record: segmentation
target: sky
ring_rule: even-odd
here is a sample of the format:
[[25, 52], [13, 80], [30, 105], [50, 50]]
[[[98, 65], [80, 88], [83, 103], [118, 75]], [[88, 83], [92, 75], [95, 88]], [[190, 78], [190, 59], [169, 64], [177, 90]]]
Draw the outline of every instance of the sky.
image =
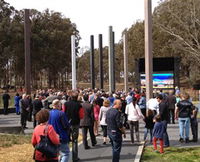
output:
[[[72, 22], [76, 24], [79, 31], [82, 39], [80, 42], [80, 47], [90, 46], [90, 35], [94, 35], [95, 48], [98, 48], [98, 34], [103, 34], [103, 44], [104, 46], [108, 45], [108, 30], [109, 26], [113, 26], [113, 30], [115, 33], [115, 43], [119, 42], [121, 38], [122, 31], [127, 28], [129, 28], [138, 20], [144, 20], [144, 0], [4, 0], [10, 4], [10, 5], [19, 10], [27, 8], [28, 9], [36, 9], [40, 11], [43, 11], [48, 8], [53, 11], [60, 12], [66, 17], [71, 19]], [[152, 8], [158, 5], [158, 0], [152, 0]]]

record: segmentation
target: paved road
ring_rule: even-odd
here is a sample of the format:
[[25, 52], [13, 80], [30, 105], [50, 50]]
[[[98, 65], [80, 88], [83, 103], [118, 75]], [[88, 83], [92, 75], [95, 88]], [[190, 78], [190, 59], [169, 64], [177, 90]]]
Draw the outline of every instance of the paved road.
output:
[[[82, 145], [83, 144], [80, 144], [79, 149], [79, 156], [81, 160], [81, 162], [91, 161], [92, 162], [110, 162], [112, 158], [112, 151], [111, 146], [110, 144], [106, 145], [107, 146], [102, 145], [102, 140], [103, 141], [101, 136], [98, 136], [97, 139], [98, 144], [94, 147], [88, 150], [85, 150]], [[200, 147], [200, 140], [196, 143], [181, 143], [177, 140], [179, 140], [179, 128], [176, 120], [176, 124], [169, 124], [168, 127], [168, 132], [171, 146], [180, 147], [194, 147], [192, 146]], [[121, 159], [120, 161], [124, 162], [128, 162], [133, 161], [138, 148], [139, 144], [131, 144], [130, 141], [130, 137], [128, 132], [127, 138], [124, 140], [121, 153]], [[16, 126], [20, 126], [20, 117], [15, 114], [11, 114], [7, 115], [0, 115], [0, 127], [2, 127], [9, 126], [7, 127]], [[25, 130], [25, 133], [32, 133], [33, 129], [33, 125], [32, 122], [27, 122], [27, 125], [29, 129]], [[144, 124], [141, 120], [140, 125], [140, 138], [142, 141], [143, 137]], [[200, 123], [199, 125], [199, 135], [200, 133]], [[192, 137], [191, 132], [190, 133], [190, 137]], [[90, 141], [89, 139], [89, 144], [91, 147]]]
[[[84, 149], [82, 143], [79, 147], [79, 157], [81, 160], [81, 162], [91, 161], [92, 162], [110, 162], [112, 158], [112, 151], [111, 144], [103, 145], [103, 140], [101, 136], [98, 136], [97, 139], [97, 145], [94, 147], [90, 147], [92, 148], [88, 150], [86, 150]], [[122, 148], [121, 153], [121, 158], [120, 162], [127, 162], [134, 161], [135, 156], [139, 147], [140, 143], [131, 144], [130, 140], [130, 136], [128, 132], [127, 134], [127, 138], [125, 139], [124, 139]], [[91, 146], [91, 143], [89, 139], [89, 145]], [[71, 159], [70, 161], [72, 161]]]

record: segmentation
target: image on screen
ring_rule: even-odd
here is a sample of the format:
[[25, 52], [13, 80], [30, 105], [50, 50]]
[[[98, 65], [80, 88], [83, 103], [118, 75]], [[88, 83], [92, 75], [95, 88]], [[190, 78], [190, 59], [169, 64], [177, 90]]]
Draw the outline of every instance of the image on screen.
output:
[[[174, 88], [174, 74], [172, 73], [157, 73], [153, 74], [153, 88]], [[141, 74], [140, 77], [141, 84], [141, 88], [145, 88], [146, 86], [145, 74]]]

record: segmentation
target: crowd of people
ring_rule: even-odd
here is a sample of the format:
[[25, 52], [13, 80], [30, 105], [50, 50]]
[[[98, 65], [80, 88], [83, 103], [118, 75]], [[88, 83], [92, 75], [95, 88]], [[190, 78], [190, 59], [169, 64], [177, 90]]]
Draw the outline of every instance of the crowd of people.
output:
[[[157, 150], [157, 141], [160, 141], [160, 153], [164, 153], [164, 147], [170, 147], [170, 140], [168, 136], [167, 129], [168, 124], [175, 124], [175, 121], [178, 120], [179, 128], [180, 142], [190, 142], [189, 137], [189, 131], [191, 127], [193, 137], [192, 141], [197, 143], [198, 137], [198, 129], [197, 114], [198, 110], [192, 103], [188, 94], [177, 91], [175, 93], [172, 91], [165, 93], [161, 90], [154, 93], [154, 97], [147, 101], [144, 90], [141, 92], [136, 89], [129, 89], [128, 94], [122, 91], [118, 91], [113, 93], [108, 93], [102, 90], [96, 89], [80, 89], [76, 91], [69, 90], [67, 91], [56, 91], [51, 89], [47, 90], [37, 90], [34, 95], [34, 99], [31, 99], [30, 95], [23, 94], [21, 98], [17, 93], [15, 97], [16, 114], [21, 114], [21, 126], [26, 129], [27, 120], [31, 121], [33, 115], [33, 123], [34, 131], [32, 139], [32, 143], [34, 146], [38, 144], [40, 140], [40, 136], [44, 133], [44, 128], [48, 125], [48, 134], [53, 143], [60, 145], [59, 157], [61, 162], [68, 161], [70, 152], [69, 149], [69, 142], [72, 142], [72, 158], [74, 162], [80, 160], [78, 154], [78, 144], [79, 128], [81, 128], [83, 145], [86, 150], [91, 149], [86, 138], [89, 130], [92, 148], [97, 144], [96, 136], [99, 136], [99, 129], [101, 126], [103, 139], [102, 145], [106, 145], [109, 141], [111, 143], [113, 151], [113, 162], [119, 162], [123, 138], [126, 138], [126, 129], [130, 129], [131, 143], [140, 142], [139, 122], [143, 121], [145, 123], [145, 127], [143, 140], [147, 141], [148, 134], [150, 135], [149, 142], [153, 145], [155, 150]], [[36, 150], [35, 157], [35, 161], [44, 161], [48, 159]], [[57, 158], [50, 159], [54, 161], [58, 161], [58, 156]]]

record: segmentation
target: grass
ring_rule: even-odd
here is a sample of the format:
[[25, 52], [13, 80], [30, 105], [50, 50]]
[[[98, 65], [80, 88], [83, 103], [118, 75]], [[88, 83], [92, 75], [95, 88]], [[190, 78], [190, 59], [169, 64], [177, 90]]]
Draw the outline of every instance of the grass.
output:
[[31, 144], [31, 135], [7, 135], [1, 134], [0, 137], [0, 162], [33, 162], [33, 158], [32, 160], [34, 148], [33, 147]]
[[[33, 155], [34, 149], [31, 143], [31, 139], [32, 135], [16, 135], [4, 134], [0, 134], [0, 162], [33, 162]], [[83, 137], [79, 136], [79, 142], [83, 139], [81, 138]], [[70, 146], [71, 148], [71, 144], [70, 142]]]
[[199, 162], [200, 160], [200, 147], [194, 148], [178, 148], [172, 147], [164, 149], [165, 153], [163, 154], [158, 153], [153, 151], [153, 147], [146, 147], [143, 154], [141, 161], [142, 162], [171, 162], [169, 161], [176, 162]]

